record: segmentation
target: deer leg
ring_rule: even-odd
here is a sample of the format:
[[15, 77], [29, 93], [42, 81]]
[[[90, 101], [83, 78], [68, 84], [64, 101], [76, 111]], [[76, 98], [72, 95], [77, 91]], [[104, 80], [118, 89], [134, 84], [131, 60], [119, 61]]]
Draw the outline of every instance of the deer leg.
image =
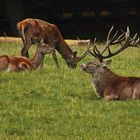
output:
[[43, 66], [44, 58], [41, 63], [39, 68], [43, 68]]
[[29, 54], [27, 49], [27, 51], [25, 51], [26, 47], [23, 47], [21, 51], [21, 55], [23, 56], [27, 56], [25, 57], [29, 58]]
[[[52, 56], [54, 60], [57, 67], [58, 68], [60, 68], [58, 61], [57, 56], [55, 52], [55, 49], [52, 53]], [[44, 59], [43, 59], [40, 66], [42, 68], [43, 67], [43, 63]]]
[[58, 68], [60, 68], [57, 57], [55, 50], [52, 52], [52, 56], [54, 60], [57, 67]]
[[50, 38], [47, 43], [47, 44], [53, 48], [53, 51], [51, 52], [53, 59], [54, 60], [57, 67], [58, 68], [60, 68], [57, 57], [55, 50], [57, 48], [55, 43], [54, 42], [52, 38]]
[[23, 42], [24, 45], [22, 49], [21, 50], [21, 55], [23, 56], [27, 56], [25, 57], [29, 58], [29, 54], [28, 51], [31, 45], [32, 45], [31, 41], [29, 41], [25, 43]]

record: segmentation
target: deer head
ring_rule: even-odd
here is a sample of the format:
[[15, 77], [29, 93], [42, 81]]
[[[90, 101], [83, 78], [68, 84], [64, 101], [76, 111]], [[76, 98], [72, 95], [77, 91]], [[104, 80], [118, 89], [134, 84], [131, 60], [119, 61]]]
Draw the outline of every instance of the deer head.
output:
[[66, 61], [70, 69], [71, 68], [76, 68], [77, 65], [79, 61], [80, 61], [89, 54], [89, 47], [81, 56], [77, 56], [77, 51], [73, 52], [73, 53], [68, 59], [67, 57], [67, 61]]
[[[92, 62], [84, 63], [86, 64], [81, 65], [81, 68], [85, 71], [89, 73], [90, 73], [94, 74], [93, 73], [101, 71], [111, 63], [111, 60], [105, 62], [104, 60], [103, 62], [103, 60], [111, 57], [116, 55], [120, 53], [124, 50], [129, 47], [138, 47], [139, 39], [138, 37], [137, 39], [137, 34], [136, 34], [132, 37], [130, 37], [130, 32], [129, 27], [127, 27], [127, 31], [122, 33], [122, 34], [118, 36], [118, 30], [114, 35], [113, 34], [111, 39], [110, 35], [111, 37], [111, 33], [113, 29], [113, 27], [112, 27], [109, 32], [107, 36], [106, 42], [103, 49], [102, 50], [101, 52], [98, 48], [97, 48], [95, 43], [96, 39], [94, 41], [93, 51], [89, 50], [89, 53], [96, 58], [96, 60]], [[120, 45], [121, 47], [113, 52], [112, 53], [110, 47], [115, 44], [122, 44]]]
[[88, 73], [93, 74], [99, 73], [103, 72], [106, 67], [111, 64], [111, 60], [105, 61], [101, 61], [97, 59], [97, 60], [83, 64], [82, 66], [81, 64], [81, 69]]
[[54, 52], [54, 48], [50, 47], [48, 44], [44, 43], [44, 40], [42, 38], [41, 41], [37, 43], [36, 42], [37, 47], [37, 51], [40, 53], [45, 55], [46, 54], [53, 53]]

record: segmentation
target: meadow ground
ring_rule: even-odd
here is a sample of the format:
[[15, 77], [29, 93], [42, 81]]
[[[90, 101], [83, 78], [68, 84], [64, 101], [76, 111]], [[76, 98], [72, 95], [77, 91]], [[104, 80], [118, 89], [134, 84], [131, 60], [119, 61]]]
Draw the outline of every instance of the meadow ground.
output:
[[[44, 68], [39, 70], [30, 72], [12, 73], [1, 72], [0, 75], [0, 140], [71, 140], [139, 140], [140, 136], [140, 101], [136, 100], [135, 101], [113, 102], [108, 102], [101, 99], [97, 98], [93, 90], [91, 82], [91, 76], [88, 74], [80, 71], [79, 65], [83, 63], [92, 60], [92, 56], [88, 56], [79, 63], [77, 68], [73, 70], [69, 69], [63, 59], [62, 59], [58, 53], [58, 57], [61, 68], [60, 70], [57, 69], [52, 59], [51, 55], [46, 55], [44, 63]], [[140, 49], [136, 48], [129, 48], [117, 56], [113, 57], [113, 61], [110, 67], [112, 71], [118, 74], [126, 76], [135, 76], [140, 77]], [[21, 43], [0, 43], [0, 55], [4, 54], [11, 55], [20, 55]], [[73, 46], [73, 49], [78, 51], [79, 55], [87, 49], [84, 47]], [[33, 47], [29, 50], [32, 58], [36, 47]]]

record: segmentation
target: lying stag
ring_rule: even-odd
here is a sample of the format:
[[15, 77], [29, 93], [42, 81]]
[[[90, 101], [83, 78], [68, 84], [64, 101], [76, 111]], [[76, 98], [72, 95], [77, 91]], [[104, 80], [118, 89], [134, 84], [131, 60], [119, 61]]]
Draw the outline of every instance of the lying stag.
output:
[[44, 43], [41, 42], [37, 44], [37, 47], [38, 45], [35, 55], [33, 59], [30, 59], [25, 57], [19, 56], [14, 56], [16, 57], [12, 56], [10, 57], [6, 55], [4, 55], [0, 56], [0, 71], [16, 72], [21, 71], [29, 70], [30, 71], [34, 69], [37, 69], [41, 64], [44, 58], [44, 55], [49, 53], [53, 53], [54, 52], [53, 48], [48, 45]]
[[[51, 24], [42, 20], [36, 19], [34, 19], [28, 18], [24, 20], [18, 23], [17, 22], [17, 27], [21, 35], [21, 36], [24, 46], [21, 51], [21, 55], [24, 56], [29, 57], [28, 50], [32, 44], [33, 44], [41, 40], [42, 39], [44, 39], [45, 44], [46, 43], [54, 49], [56, 49], [61, 55], [66, 62], [67, 64], [70, 68], [74, 68], [76, 67], [78, 62], [87, 55], [87, 51], [81, 56], [79, 57], [77, 56], [77, 52], [73, 52], [66, 42], [65, 41], [62, 36], [58, 28], [53, 24]], [[57, 58], [55, 51], [52, 54], [54, 60], [57, 67], [59, 67], [58, 61]]]
[[[125, 77], [115, 74], [108, 68], [107, 67], [111, 62], [111, 60], [105, 62], [102, 60], [113, 56], [116, 55], [125, 49], [131, 46], [132, 47], [137, 47], [139, 41], [139, 37], [137, 40], [137, 33], [132, 39], [130, 36], [130, 32], [128, 26], [127, 28], [127, 32], [118, 37], [117, 36], [117, 32], [110, 40], [110, 35], [113, 28], [114, 27], [112, 27], [109, 32], [104, 50], [100, 51], [97, 49], [96, 45], [94, 45], [93, 52], [90, 51], [90, 55], [91, 53], [96, 59], [95, 61], [86, 63], [82, 65], [81, 66], [82, 70], [83, 70], [86, 72], [91, 74], [93, 78], [93, 84], [95, 87], [97, 96], [105, 98], [105, 99], [110, 101], [113, 100], [123, 100], [136, 99], [140, 99], [140, 78], [130, 77]], [[110, 47], [110, 45], [117, 44], [115, 43], [120, 43], [122, 44], [121, 48], [120, 48], [114, 52], [111, 52]], [[103, 53], [107, 51], [106, 50], [108, 51], [108, 54], [103, 56]], [[115, 41], [116, 36], [117, 38]]]

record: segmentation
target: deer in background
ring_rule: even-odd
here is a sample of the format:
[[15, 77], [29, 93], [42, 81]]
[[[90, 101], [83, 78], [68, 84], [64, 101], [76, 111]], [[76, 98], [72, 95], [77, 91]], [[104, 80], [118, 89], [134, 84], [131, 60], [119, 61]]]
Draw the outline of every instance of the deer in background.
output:
[[[137, 40], [137, 34], [135, 34], [135, 36], [131, 38], [129, 29], [127, 26], [127, 32], [125, 32], [118, 37], [117, 36], [117, 32], [114, 34], [112, 38], [110, 38], [111, 33], [113, 29], [113, 27], [112, 27], [109, 32], [107, 38], [106, 45], [105, 43], [105, 47], [101, 52], [98, 48], [97, 50], [96, 44], [94, 45], [93, 52], [89, 51], [89, 53], [95, 57], [97, 59], [95, 61], [89, 62], [82, 65], [81, 64], [81, 69], [85, 71], [86, 72], [91, 74], [93, 79], [92, 81], [96, 91], [97, 96], [104, 98], [107, 100], [111, 101], [112, 100], [123, 100], [136, 99], [140, 99], [140, 78], [132, 77], [125, 77], [115, 74], [107, 67], [111, 62], [111, 60], [105, 61], [103, 61], [104, 59], [109, 58], [113, 56], [118, 54], [124, 50], [129, 47], [136, 47], [138, 46], [139, 38]], [[121, 47], [117, 50], [113, 52], [111, 52], [110, 46], [118, 43], [121, 43]], [[106, 55], [102, 55], [107, 51]]]
[[13, 72], [23, 71], [27, 70], [30, 71], [34, 69], [36, 70], [42, 63], [42, 62], [44, 58], [45, 54], [52, 53], [54, 52], [54, 49], [48, 45], [44, 43], [42, 41], [37, 44], [37, 49], [34, 57], [32, 58], [34, 59], [25, 58], [27, 57], [17, 56], [10, 56], [4, 55], [0, 56], [0, 71], [4, 71]]
[[[22, 40], [24, 45], [21, 51], [21, 55], [24, 56], [29, 57], [28, 51], [31, 45], [37, 43], [35, 42], [39, 42], [42, 38], [43, 39], [45, 43], [46, 43], [54, 49], [54, 50], [56, 49], [60, 54], [66, 62], [69, 68], [74, 68], [76, 67], [78, 62], [85, 57], [88, 53], [88, 51], [87, 51], [82, 55], [79, 58], [77, 55], [77, 51], [73, 52], [69, 46], [65, 41], [62, 36], [58, 28], [53, 24], [51, 24], [45, 21], [38, 19], [36, 19], [28, 18], [24, 20], [18, 23], [17, 22], [17, 27], [21, 35]], [[54, 60], [57, 67], [59, 68], [58, 60], [56, 55], [55, 51], [52, 54]]]
[[76, 45], [84, 46], [87, 45], [92, 45], [92, 40], [91, 39], [81, 40], [78, 36], [77, 38], [78, 42], [77, 40]]

